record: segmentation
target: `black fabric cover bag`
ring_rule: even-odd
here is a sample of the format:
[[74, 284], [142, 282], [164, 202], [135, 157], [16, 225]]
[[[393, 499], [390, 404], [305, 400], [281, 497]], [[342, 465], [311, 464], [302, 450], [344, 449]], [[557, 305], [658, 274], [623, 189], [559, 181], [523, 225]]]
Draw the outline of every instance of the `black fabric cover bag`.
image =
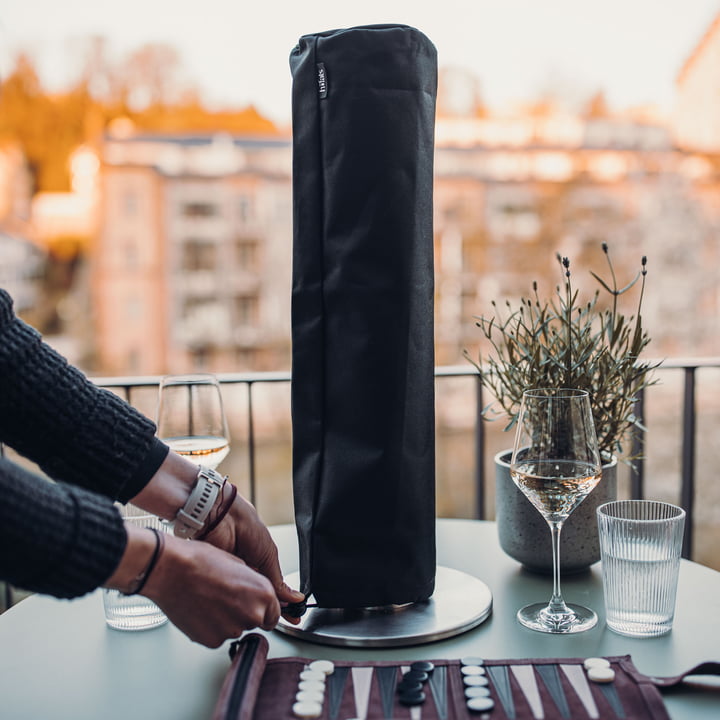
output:
[[293, 77], [293, 206], [292, 371], [293, 489], [300, 553], [301, 589], [324, 607], [367, 607], [426, 600], [433, 593], [435, 577], [435, 483], [432, 192], [437, 59], [434, 46], [422, 33], [408, 26], [386, 25], [351, 28], [303, 36], [289, 58]]

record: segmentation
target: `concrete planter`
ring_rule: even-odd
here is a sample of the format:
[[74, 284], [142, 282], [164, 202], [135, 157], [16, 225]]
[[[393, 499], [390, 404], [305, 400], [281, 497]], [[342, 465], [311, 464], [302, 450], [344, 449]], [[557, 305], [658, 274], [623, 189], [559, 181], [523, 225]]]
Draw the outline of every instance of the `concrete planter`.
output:
[[[500, 544], [504, 552], [531, 571], [543, 573], [552, 573], [552, 555], [550, 530], [546, 521], [512, 481], [510, 474], [511, 451], [506, 450], [495, 455], [496, 477], [496, 517]], [[612, 462], [604, 465], [602, 478], [596, 487], [573, 512], [563, 526], [561, 537], [560, 562], [562, 575], [581, 572], [600, 559], [596, 514], [596, 508], [603, 503], [617, 499], [617, 459], [613, 458]]]

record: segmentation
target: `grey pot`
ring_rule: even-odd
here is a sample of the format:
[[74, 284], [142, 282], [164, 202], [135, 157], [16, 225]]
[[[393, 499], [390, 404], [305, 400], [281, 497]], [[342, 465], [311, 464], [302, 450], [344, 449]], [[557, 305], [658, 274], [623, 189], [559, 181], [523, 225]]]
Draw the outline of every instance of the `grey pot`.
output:
[[[552, 573], [552, 554], [550, 529], [546, 521], [512, 481], [509, 469], [511, 451], [502, 451], [495, 456], [496, 476], [496, 518], [500, 544], [505, 553], [519, 562], [529, 570], [542, 573]], [[595, 488], [572, 513], [564, 524], [561, 533], [560, 565], [562, 574], [571, 574], [585, 570], [600, 559], [596, 514], [596, 508], [603, 503], [617, 499], [617, 459], [613, 458], [612, 462], [603, 465], [602, 479]]]

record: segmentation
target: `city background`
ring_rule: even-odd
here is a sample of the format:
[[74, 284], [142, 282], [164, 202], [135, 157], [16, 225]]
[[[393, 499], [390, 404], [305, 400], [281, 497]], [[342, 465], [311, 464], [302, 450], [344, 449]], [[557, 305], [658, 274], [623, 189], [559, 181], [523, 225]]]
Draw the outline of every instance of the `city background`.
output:
[[[181, 59], [172, 45], [147, 43], [115, 62], [102, 38], [85, 43], [86, 55], [72, 84], [62, 91], [46, 88], [33, 54], [19, 51], [2, 79], [0, 93], [0, 285], [12, 293], [18, 313], [91, 377], [136, 376], [199, 371], [220, 373], [286, 371], [290, 368], [290, 293], [292, 238], [292, 129], [250, 105], [230, 111], [206, 103], [197, 89], [176, 86]], [[550, 295], [559, 281], [556, 252], [571, 258], [575, 285], [589, 300], [598, 285], [589, 272], [608, 275], [600, 244], [607, 241], [622, 285], [634, 278], [644, 254], [649, 260], [642, 320], [652, 339], [649, 358], [720, 357], [720, 14], [701, 31], [676, 70], [672, 112], [645, 105], [617, 108], [601, 88], [584, 94], [553, 83], [512, 106], [494, 107], [485, 99], [481, 76], [466, 68], [441, 66], [437, 108], [434, 200], [436, 364], [465, 365], [483, 349], [474, 317], [492, 313], [492, 300], [516, 302], [537, 280], [542, 295]], [[464, 517], [473, 510], [472, 378], [438, 382], [438, 515]], [[255, 399], [258, 438], [258, 508], [267, 523], [292, 520], [289, 390], [282, 384], [263, 389]], [[660, 370], [648, 412], [648, 495], [677, 502], [680, 378]], [[699, 399], [697, 552], [696, 559], [717, 566], [714, 549], [720, 536], [720, 503], [712, 471], [720, 459], [714, 441], [720, 415], [717, 393], [704, 392]], [[231, 455], [223, 466], [242, 487], [245, 472], [244, 397], [230, 389], [225, 399], [234, 439]], [[511, 443], [497, 424], [490, 424], [489, 453]], [[139, 397], [139, 407], [153, 417], [154, 396]], [[702, 387], [717, 388], [717, 370], [708, 369]], [[635, 296], [623, 310], [635, 312]]]

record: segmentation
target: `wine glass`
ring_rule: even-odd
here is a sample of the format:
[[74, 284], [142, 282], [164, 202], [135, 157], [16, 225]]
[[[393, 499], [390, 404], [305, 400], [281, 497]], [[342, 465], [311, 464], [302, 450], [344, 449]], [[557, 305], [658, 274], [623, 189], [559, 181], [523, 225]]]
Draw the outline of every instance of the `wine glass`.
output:
[[215, 469], [229, 452], [229, 435], [226, 417], [224, 412], [220, 384], [213, 374], [166, 375], [161, 381], [159, 389], [157, 420], [157, 434], [173, 451], [199, 465]]
[[563, 523], [601, 479], [602, 468], [588, 392], [575, 389], [539, 388], [524, 391], [518, 418], [510, 470], [513, 481], [547, 521], [551, 530], [553, 563], [553, 594], [548, 604], [537, 603], [521, 608], [516, 615], [520, 623], [534, 630], [549, 633], [576, 633], [592, 628], [597, 622], [597, 615], [590, 609], [574, 604], [566, 604], [561, 595], [560, 580], [560, 536]]

